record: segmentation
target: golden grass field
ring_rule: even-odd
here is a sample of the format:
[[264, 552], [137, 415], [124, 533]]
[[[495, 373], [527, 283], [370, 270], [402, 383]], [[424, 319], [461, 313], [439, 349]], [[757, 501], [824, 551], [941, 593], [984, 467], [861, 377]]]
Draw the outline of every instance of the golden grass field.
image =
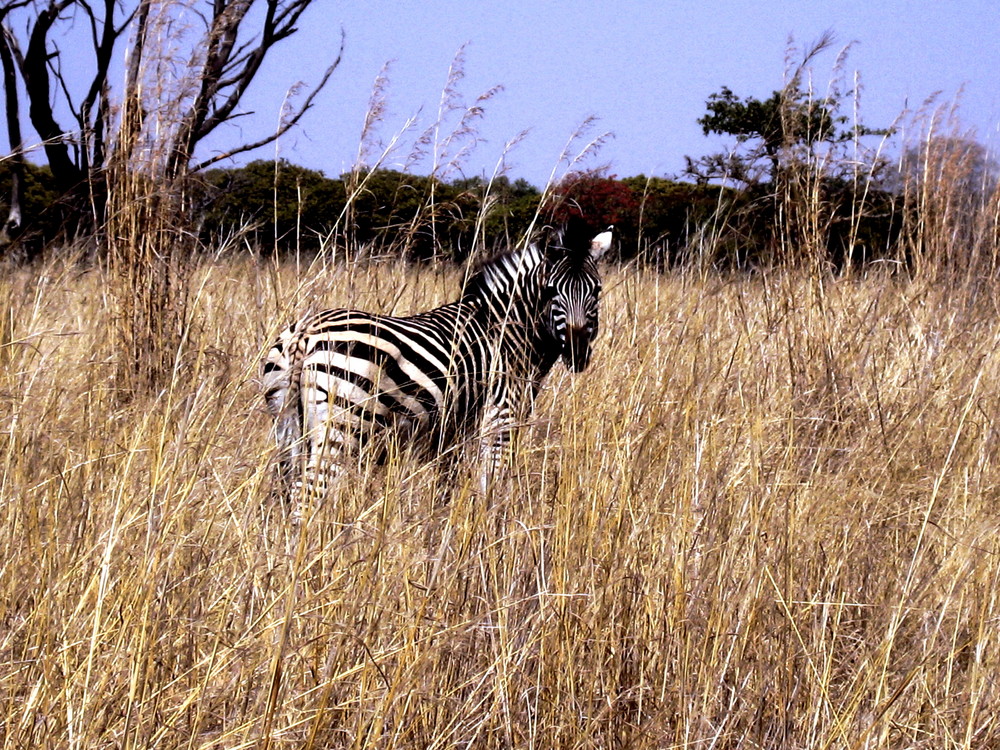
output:
[[462, 275], [454, 268], [393, 264], [329, 268], [303, 289], [295, 267], [226, 258], [203, 262], [194, 279], [193, 325], [169, 388], [152, 398], [122, 399], [115, 383], [106, 272], [58, 262], [4, 271], [0, 285], [0, 445], [0, 736], [3, 748], [984, 748], [1000, 746], [1000, 439], [1000, 282], [934, 283], [878, 270], [835, 278], [791, 270], [733, 276], [607, 268], [601, 333], [591, 370], [574, 378], [558, 364], [513, 459], [512, 476], [488, 497], [477, 495], [474, 471], [453, 488], [432, 468], [404, 458], [369, 472], [306, 517], [297, 539], [285, 508], [275, 498], [269, 423], [255, 380], [261, 352], [281, 326], [306, 308], [350, 304], [401, 315], [456, 298]]

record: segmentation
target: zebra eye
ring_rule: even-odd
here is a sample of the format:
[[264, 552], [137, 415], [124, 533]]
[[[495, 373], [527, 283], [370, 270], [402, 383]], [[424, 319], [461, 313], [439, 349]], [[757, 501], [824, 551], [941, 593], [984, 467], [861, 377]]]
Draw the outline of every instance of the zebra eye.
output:
[[542, 300], [544, 304], [554, 299], [558, 294], [557, 288], [553, 285], [550, 284], [543, 287], [542, 292]]

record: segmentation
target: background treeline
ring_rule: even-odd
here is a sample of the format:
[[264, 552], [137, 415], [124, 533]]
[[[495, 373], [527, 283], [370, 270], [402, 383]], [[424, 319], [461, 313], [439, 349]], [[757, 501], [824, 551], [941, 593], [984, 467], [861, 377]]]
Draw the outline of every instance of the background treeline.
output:
[[660, 262], [679, 255], [721, 205], [734, 207], [740, 195], [717, 187], [642, 176], [621, 179], [597, 174], [573, 173], [562, 180], [556, 188], [547, 193], [523, 179], [469, 177], [449, 181], [385, 169], [330, 178], [321, 173], [285, 162], [257, 161], [244, 167], [210, 171], [204, 178], [205, 209], [200, 222], [200, 237], [211, 246], [221, 238], [240, 236], [260, 252], [318, 251], [334, 236], [346, 238], [344, 244], [375, 256], [401, 256], [417, 260], [436, 258], [463, 260], [478, 249], [491, 251], [517, 241], [538, 222], [562, 223], [572, 216], [588, 221], [595, 231], [614, 223], [619, 236], [618, 256], [626, 260], [640, 254]]
[[[703, 251], [711, 237], [712, 262], [724, 265], [755, 265], [777, 256], [775, 230], [781, 211], [770, 182], [738, 188], [640, 175], [621, 179], [601, 174], [573, 173], [547, 194], [524, 179], [470, 177], [443, 182], [435, 178], [386, 169], [328, 177], [321, 172], [283, 161], [258, 160], [241, 167], [208, 170], [191, 195], [199, 242], [207, 252], [228, 244], [259, 253], [316, 253], [335, 237], [373, 257], [400, 256], [415, 260], [442, 258], [462, 261], [477, 248], [493, 250], [518, 240], [538, 221], [564, 222], [570, 215], [585, 218], [596, 231], [613, 222], [616, 228], [618, 260], [639, 260], [660, 267], [690, 260]], [[856, 261], [891, 256], [904, 221], [904, 201], [900, 191], [863, 186], [863, 195], [847, 180], [829, 178], [822, 183], [827, 258], [839, 265], [848, 256]], [[28, 165], [25, 214], [34, 217], [21, 243], [38, 248], [59, 238], [61, 230], [60, 196], [47, 167]], [[0, 195], [8, 194], [9, 170], [0, 162]]]
[[[20, 146], [0, 162], [0, 214], [8, 217], [0, 232], [0, 256], [33, 257], [46, 247], [66, 248], [82, 239], [100, 259], [119, 264], [127, 293], [135, 279], [163, 278], [163, 298], [144, 306], [159, 321], [159, 310], [183, 297], [190, 258], [235, 250], [262, 255], [321, 254], [327, 257], [461, 260], [517, 243], [539, 226], [582, 220], [595, 233], [616, 225], [615, 258], [658, 268], [693, 263], [703, 267], [734, 268], [793, 265], [838, 269], [888, 259], [910, 269], [992, 273], [996, 267], [1000, 165], [974, 135], [954, 126], [953, 112], [908, 113], [910, 138], [902, 140], [899, 122], [872, 129], [858, 119], [857, 88], [846, 78], [841, 55], [824, 96], [813, 90], [811, 71], [818, 55], [832, 46], [833, 37], [826, 34], [810, 47], [790, 50], [784, 85], [766, 97], [739, 96], [726, 86], [707, 96], [705, 114], [697, 120], [704, 133], [725, 138], [723, 151], [685, 158], [684, 170], [672, 177], [617, 177], [605, 169], [585, 169], [604, 136], [593, 139], [576, 158], [560, 157], [561, 178], [543, 187], [504, 174], [490, 179], [465, 176], [468, 150], [455, 144], [474, 135], [483, 100], [463, 109], [455, 86], [462, 75], [459, 57], [445, 93], [459, 121], [452, 133], [432, 145], [429, 131], [417, 139], [409, 156], [390, 148], [380, 155], [370, 148], [370, 131], [383, 115], [378, 80], [355, 168], [336, 177], [282, 160], [260, 160], [227, 169], [218, 166], [222, 159], [244, 154], [278, 138], [287, 128], [199, 162], [194, 147], [220, 122], [205, 111], [232, 111], [244, 87], [225, 93], [235, 77], [216, 78], [222, 59], [191, 75], [215, 93], [206, 101], [189, 103], [178, 86], [176, 107], [151, 111], [152, 99], [143, 103], [140, 70], [121, 101], [136, 108], [134, 120], [109, 105], [95, 114], [94, 134], [115, 131], [113, 160], [99, 138], [69, 163], [63, 153], [73, 141], [65, 132], [46, 142], [44, 168], [27, 161]], [[437, 154], [429, 175], [386, 168], [392, 163], [418, 164], [428, 148]], [[220, 7], [207, 34], [214, 39], [234, 32], [233, 21]], [[26, 78], [33, 123], [44, 106]], [[228, 61], [248, 85], [255, 72]], [[8, 130], [18, 131], [18, 112], [8, 109]], [[294, 125], [309, 101], [285, 124]], [[304, 8], [294, 4], [287, 22]]]

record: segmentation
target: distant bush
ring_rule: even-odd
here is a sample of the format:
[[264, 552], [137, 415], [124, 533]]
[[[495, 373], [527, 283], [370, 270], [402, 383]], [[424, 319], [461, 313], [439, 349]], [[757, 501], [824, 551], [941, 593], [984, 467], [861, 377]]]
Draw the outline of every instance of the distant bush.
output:
[[264, 252], [299, 249], [316, 250], [320, 245], [320, 238], [331, 230], [344, 206], [346, 198], [343, 181], [325, 177], [321, 172], [294, 165], [286, 161], [257, 160], [243, 167], [211, 170], [205, 174], [198, 203], [203, 207], [200, 225], [203, 241], [211, 245], [216, 237], [242, 232], [252, 245]]
[[372, 255], [402, 255], [414, 261], [442, 257], [461, 261], [476, 249], [476, 244], [488, 250], [516, 240], [529, 226], [540, 201], [540, 192], [525, 181], [499, 177], [491, 184], [481, 178], [465, 178], [448, 183], [430, 177], [383, 169], [328, 178], [319, 172], [281, 161], [255, 161], [243, 167], [206, 172], [198, 202], [202, 207], [201, 238], [208, 245], [216, 244], [220, 238], [242, 234], [251, 245], [263, 252], [317, 251], [331, 235]]
[[[26, 161], [24, 181], [24, 201], [21, 208], [25, 221], [21, 232], [11, 239], [29, 255], [33, 255], [43, 246], [59, 237], [62, 229], [62, 215], [58, 210], [60, 194], [56, 186], [50, 169], [46, 166], [38, 166]], [[10, 162], [0, 159], [0, 216], [6, 217], [10, 209], [11, 183]]]

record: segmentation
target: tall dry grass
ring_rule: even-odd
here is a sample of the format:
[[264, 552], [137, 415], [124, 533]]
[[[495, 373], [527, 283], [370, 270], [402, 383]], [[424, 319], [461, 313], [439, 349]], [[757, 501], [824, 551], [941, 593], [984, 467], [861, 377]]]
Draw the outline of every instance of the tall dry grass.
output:
[[[148, 171], [111, 195], [123, 263], [86, 270], [67, 257], [0, 275], [0, 462], [0, 738], [3, 748], [631, 747], [980, 748], [998, 745], [1000, 455], [995, 417], [1000, 397], [995, 195], [971, 217], [983, 231], [958, 235], [963, 211], [950, 209], [904, 232], [899, 255], [918, 259], [909, 278], [885, 265], [836, 277], [790, 253], [785, 269], [726, 277], [703, 267], [664, 275], [608, 268], [600, 342], [590, 371], [574, 378], [557, 367], [512, 459], [512, 477], [485, 499], [472, 491], [474, 474], [452, 476], [401, 457], [363, 473], [306, 516], [298, 534], [274, 492], [274, 451], [256, 378], [259, 359], [279, 328], [305, 307], [344, 305], [403, 314], [456, 298], [460, 268], [343, 261], [367, 254], [351, 242], [348, 210], [313, 268], [222, 255], [180, 268], [183, 314], [159, 334], [152, 320], [135, 324], [159, 349], [153, 375], [120, 370], [123, 362], [145, 367], [142, 351], [112, 329], [140, 268], [170, 280], [173, 265], [148, 265], [175, 238], [171, 224], [157, 225], [165, 244], [147, 244]], [[804, 183], [804, 253], [816, 253], [824, 225], [818, 171]], [[479, 114], [443, 101], [463, 129]], [[921, 194], [946, 201], [947, 168], [939, 183]], [[456, 151], [434, 150], [435, 170]], [[938, 274], [945, 258], [962, 274]]]
[[[182, 348], [167, 388], [122, 402], [105, 325], [107, 272], [61, 263], [9, 272], [0, 282], [0, 298], [9, 299], [0, 348], [0, 736], [3, 748], [474, 747], [692, 747], [983, 748], [1000, 743], [999, 541], [1000, 458], [995, 417], [1000, 403], [1000, 339], [994, 278], [961, 286], [873, 273], [836, 279], [792, 269], [747, 276], [608, 270], [601, 338], [591, 370], [574, 378], [558, 367], [518, 450], [510, 483], [487, 500], [404, 458], [366, 474], [315, 510], [295, 539], [285, 509], [271, 496], [273, 452], [255, 376], [261, 349], [287, 318], [296, 269], [222, 257], [195, 269], [191, 313], [200, 323]], [[455, 297], [459, 270], [384, 264], [329, 267], [308, 292], [314, 302], [405, 313]]]

